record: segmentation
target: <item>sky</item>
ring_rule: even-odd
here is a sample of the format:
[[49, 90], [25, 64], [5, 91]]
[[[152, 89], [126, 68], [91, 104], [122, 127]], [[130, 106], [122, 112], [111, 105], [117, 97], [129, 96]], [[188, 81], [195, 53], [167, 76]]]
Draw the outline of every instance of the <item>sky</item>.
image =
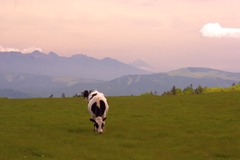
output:
[[159, 72], [165, 72], [187, 67], [203, 67], [216, 69], [233, 72], [240, 72], [240, 12], [239, 8], [240, 4], [240, 0], [50, 0], [0, 0], [0, 51], [20, 51], [23, 53], [28, 53], [34, 50], [38, 50], [46, 54], [52, 51], [61, 56], [70, 57], [76, 54], [82, 54], [99, 59], [109, 57], [125, 63], [130, 63], [136, 59], [140, 59], [154, 68]]

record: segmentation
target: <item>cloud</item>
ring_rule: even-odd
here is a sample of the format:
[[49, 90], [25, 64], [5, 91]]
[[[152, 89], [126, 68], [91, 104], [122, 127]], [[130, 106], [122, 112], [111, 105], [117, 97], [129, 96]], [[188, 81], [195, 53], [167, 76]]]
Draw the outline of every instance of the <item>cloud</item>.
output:
[[14, 51], [19, 52], [21, 50], [14, 48], [5, 48], [1, 46], [0, 47], [0, 52], [9, 52]]
[[224, 28], [219, 25], [221, 24], [215, 23], [208, 23], [204, 25], [199, 32], [200, 32], [203, 37], [207, 37], [211, 38], [215, 37], [220, 38], [240, 38], [240, 28]]
[[38, 47], [34, 47], [33, 45], [33, 47], [29, 47], [22, 50], [15, 48], [10, 48], [2, 47], [0, 44], [0, 52], [12, 52], [10, 51], [25, 53], [30, 53], [36, 50], [40, 51], [41, 53], [43, 51], [42, 48]]
[[20, 52], [25, 53], [30, 53], [36, 50], [37, 50], [41, 52], [42, 52], [42, 48], [36, 47], [29, 47], [24, 49]]

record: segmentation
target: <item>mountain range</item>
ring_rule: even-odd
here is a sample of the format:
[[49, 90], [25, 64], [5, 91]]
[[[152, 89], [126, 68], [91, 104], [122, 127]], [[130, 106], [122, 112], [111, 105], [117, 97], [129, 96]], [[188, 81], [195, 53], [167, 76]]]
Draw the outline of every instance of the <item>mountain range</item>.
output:
[[0, 97], [13, 98], [31, 98], [34, 97], [23, 92], [18, 91], [10, 89], [0, 89]]
[[23, 54], [20, 52], [0, 52], [0, 72], [19, 73], [23, 73], [40, 75], [57, 76], [66, 76], [83, 78], [87, 79], [110, 80], [117, 78], [123, 75], [132, 74], [146, 74], [153, 73], [148, 71], [142, 70], [131, 65], [123, 63], [114, 59], [107, 57], [101, 60], [97, 59], [81, 54], [74, 55], [70, 57], [62, 57], [53, 52], [46, 54], [42, 53], [38, 51], [33, 52], [28, 54]]
[[[240, 73], [234, 73], [207, 68], [191, 67], [179, 69], [163, 73], [154, 73], [138, 68], [152, 68], [141, 60], [137, 60], [136, 63], [129, 64], [125, 64], [114, 59], [108, 58], [100, 60], [83, 55], [77, 55], [70, 57], [61, 57], [52, 52], [46, 54], [36, 51], [30, 54], [24, 54], [17, 52], [8, 52], [0, 53], [0, 97], [17, 98], [42, 97], [49, 97], [52, 93], [54, 97], [60, 97], [63, 92], [68, 98], [85, 90], [92, 90], [96, 89], [102, 92], [107, 96], [139, 95], [148, 92], [156, 92], [160, 94], [171, 89], [173, 85], [182, 89], [192, 84], [195, 89], [199, 84], [203, 87], [213, 87], [217, 86], [222, 87], [228, 87], [235, 83], [240, 82]], [[115, 72], [120, 71], [122, 72], [115, 73]], [[93, 72], [94, 74], [88, 72]]]
[[[110, 81], [95, 83], [78, 83], [68, 87], [60, 88], [56, 90], [49, 90], [47, 94], [53, 93], [55, 95], [60, 96], [60, 93], [65, 93], [68, 95], [73, 95], [73, 93], [78, 93], [79, 89], [96, 89], [103, 92], [106, 95], [111, 96], [134, 95], [139, 95], [143, 93], [151, 92], [156, 92], [161, 95], [163, 92], [168, 91], [174, 86], [183, 89], [192, 84], [193, 88], [197, 88], [200, 84], [203, 87], [217, 87], [215, 86], [224, 87], [228, 87], [235, 83], [240, 82], [240, 73], [234, 73], [226, 72], [205, 68], [194, 68], [190, 67], [188, 68], [184, 68], [174, 71], [176, 75], [172, 75], [172, 72], [161, 73], [157, 73], [145, 75], [125, 75]], [[185, 73], [184, 70], [190, 73], [184, 76], [180, 75], [181, 72]], [[193, 77], [193, 74], [201, 74], [201, 77]], [[213, 71], [218, 76], [211, 75]], [[200, 70], [197, 73], [196, 70]], [[219, 72], [219, 74], [216, 73]]]

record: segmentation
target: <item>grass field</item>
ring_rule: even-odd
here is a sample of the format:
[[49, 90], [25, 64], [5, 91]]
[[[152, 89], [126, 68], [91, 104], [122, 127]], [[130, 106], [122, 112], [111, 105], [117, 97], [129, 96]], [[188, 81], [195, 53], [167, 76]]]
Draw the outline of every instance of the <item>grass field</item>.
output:
[[240, 159], [240, 92], [230, 92], [228, 93], [216, 93], [196, 95], [172, 96], [149, 96], [107, 97], [110, 106], [104, 134], [100, 135], [93, 131], [93, 125], [89, 120], [90, 116], [87, 109], [87, 102], [80, 98], [69, 98], [15, 99], [0, 99], [0, 160], [29, 159], [82, 160], [135, 160], [184, 159]]

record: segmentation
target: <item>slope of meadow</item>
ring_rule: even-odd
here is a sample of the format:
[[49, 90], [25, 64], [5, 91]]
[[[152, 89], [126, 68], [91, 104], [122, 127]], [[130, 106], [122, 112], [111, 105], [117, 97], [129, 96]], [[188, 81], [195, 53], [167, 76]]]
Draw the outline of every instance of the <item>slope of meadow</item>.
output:
[[195, 95], [169, 96], [140, 96], [118, 97], [107, 97], [110, 107], [106, 122], [106, 131], [102, 136], [93, 131], [92, 123], [89, 120], [90, 116], [87, 110], [87, 102], [80, 98], [63, 98], [21, 99], [0, 99], [0, 159], [8, 160], [21, 159], [50, 159], [63, 160], [70, 159], [103, 160], [116, 160], [129, 159], [133, 160], [180, 159], [240, 159], [240, 92], [224, 92], [220, 93], [215, 93]]

